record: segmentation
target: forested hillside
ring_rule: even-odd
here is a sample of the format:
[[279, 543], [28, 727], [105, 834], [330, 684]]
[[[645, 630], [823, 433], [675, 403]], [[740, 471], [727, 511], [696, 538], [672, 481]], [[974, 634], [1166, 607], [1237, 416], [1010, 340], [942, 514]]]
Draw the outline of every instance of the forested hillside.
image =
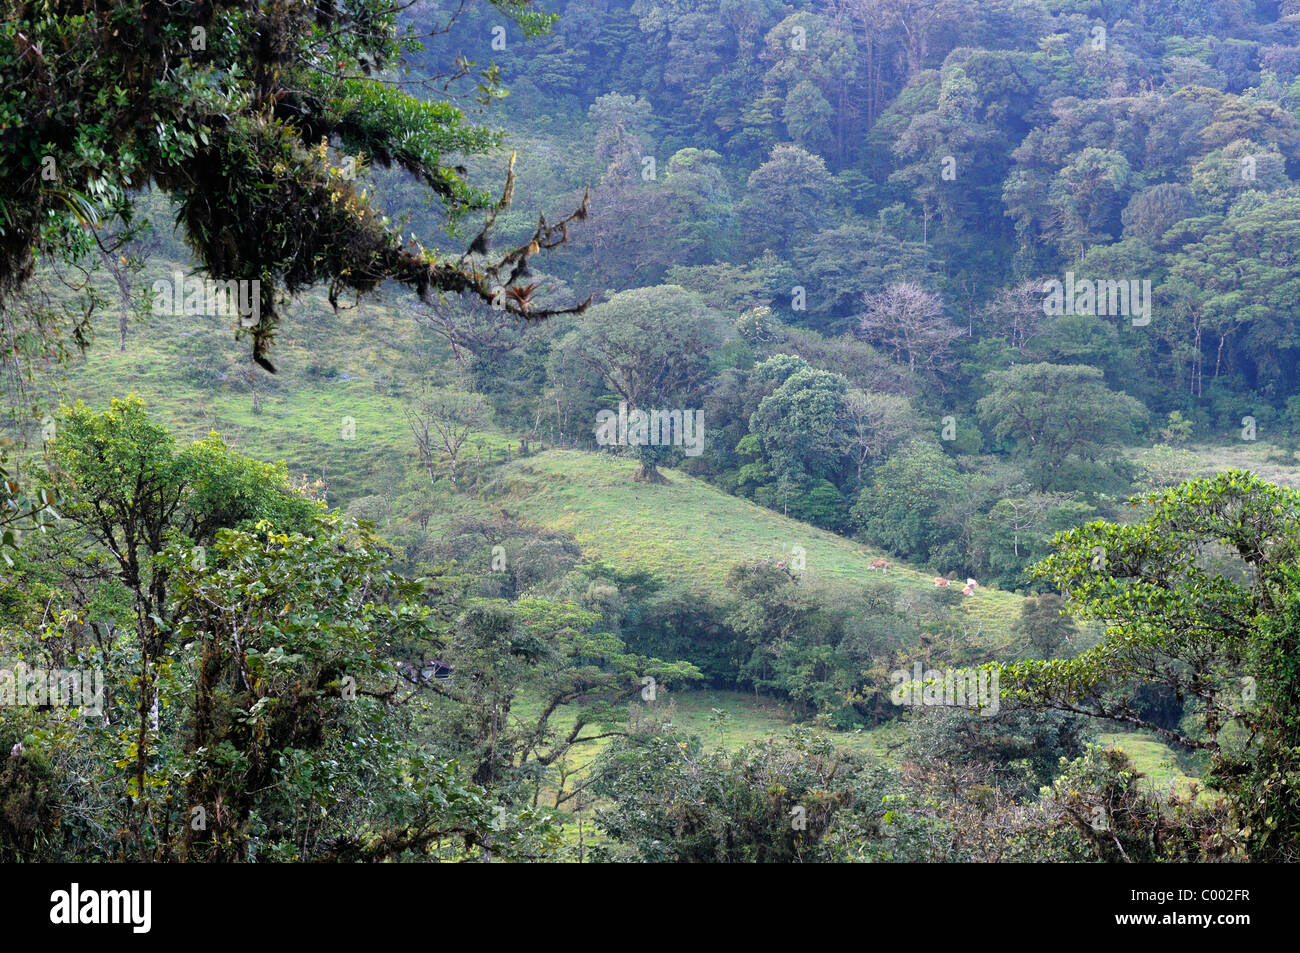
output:
[[97, 5], [54, 0], [0, 5], [0, 433], [0, 859], [7, 861], [1292, 861], [1300, 857], [1300, 602], [1300, 3], [1235, 0], [452, 0]]

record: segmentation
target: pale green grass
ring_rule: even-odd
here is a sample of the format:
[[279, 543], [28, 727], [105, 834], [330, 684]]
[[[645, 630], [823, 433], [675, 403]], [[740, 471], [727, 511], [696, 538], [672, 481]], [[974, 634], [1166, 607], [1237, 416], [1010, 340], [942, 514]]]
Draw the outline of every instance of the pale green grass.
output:
[[[488, 502], [543, 525], [572, 533], [588, 556], [656, 572], [702, 595], [725, 593], [727, 571], [737, 562], [767, 558], [790, 560], [796, 546], [805, 551], [807, 581], [850, 598], [864, 594], [867, 586], [884, 582], [894, 585], [900, 594], [932, 592], [934, 574], [914, 569], [855, 541], [786, 517], [674, 470], [664, 470], [667, 484], [645, 484], [632, 481], [636, 465], [632, 460], [570, 450], [553, 450], [506, 465], [501, 471], [498, 492]], [[981, 587], [953, 610], [966, 627], [970, 640], [994, 650], [1004, 647], [1023, 600], [1017, 594]], [[872, 559], [889, 559], [887, 574], [870, 569]]]
[[1251, 441], [1241, 440], [1219, 445], [1197, 444], [1176, 448], [1161, 446], [1130, 449], [1126, 455], [1147, 473], [1146, 485], [1154, 489], [1173, 485], [1184, 480], [1207, 477], [1231, 469], [1248, 470], [1269, 483], [1300, 490], [1300, 459], [1295, 452], [1262, 440]]
[[[1196, 779], [1185, 774], [1177, 765], [1173, 751], [1157, 738], [1145, 732], [1120, 732], [1101, 732], [1097, 738], [1104, 745], [1124, 751], [1144, 777], [1142, 781], [1149, 789], [1162, 794], [1168, 792], [1171, 786], [1182, 795], [1187, 795]], [[1209, 796], [1201, 787], [1198, 792], [1200, 798]]]

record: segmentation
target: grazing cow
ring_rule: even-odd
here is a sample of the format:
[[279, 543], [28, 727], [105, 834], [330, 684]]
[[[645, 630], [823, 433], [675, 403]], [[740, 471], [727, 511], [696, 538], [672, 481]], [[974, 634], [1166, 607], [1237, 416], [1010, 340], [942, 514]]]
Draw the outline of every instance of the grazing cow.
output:
[[978, 588], [979, 585], [977, 581], [972, 578], [968, 577], [966, 581], [966, 585], [973, 590]]
[[968, 596], [972, 595], [974, 591], [974, 587], [968, 584], [961, 591], [962, 595]]
[[951, 585], [951, 581], [943, 577], [936, 577], [934, 580], [934, 584], [935, 588], [946, 588]]
[[872, 560], [869, 567], [873, 570], [879, 569], [883, 573], [887, 573], [888, 562], [882, 559]]

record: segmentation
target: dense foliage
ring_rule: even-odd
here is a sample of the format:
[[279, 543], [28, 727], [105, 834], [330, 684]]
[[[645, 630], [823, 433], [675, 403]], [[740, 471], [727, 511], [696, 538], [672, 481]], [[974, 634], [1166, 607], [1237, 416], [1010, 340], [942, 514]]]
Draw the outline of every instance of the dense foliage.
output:
[[[574, 0], [485, 2], [29, 0], [0, 11], [0, 378], [6, 417], [0, 445], [0, 669], [98, 671], [107, 686], [101, 710], [43, 702], [0, 706], [0, 859], [173, 860], [1103, 861], [1294, 860], [1300, 855], [1297, 635], [1300, 630], [1300, 504], [1295, 493], [1300, 344], [1300, 5], [1225, 0]], [[634, 490], [618, 511], [561, 494], [575, 458], [623, 474]], [[253, 289], [246, 314], [165, 303], [171, 280], [189, 275]], [[723, 512], [779, 519], [780, 535], [723, 560]], [[932, 696], [954, 669], [1002, 678], [982, 707]], [[764, 737], [699, 698], [723, 698], [798, 724]], [[117, 361], [95, 365], [86, 352], [108, 312], [117, 326]], [[846, 563], [810, 565], [814, 542]]]

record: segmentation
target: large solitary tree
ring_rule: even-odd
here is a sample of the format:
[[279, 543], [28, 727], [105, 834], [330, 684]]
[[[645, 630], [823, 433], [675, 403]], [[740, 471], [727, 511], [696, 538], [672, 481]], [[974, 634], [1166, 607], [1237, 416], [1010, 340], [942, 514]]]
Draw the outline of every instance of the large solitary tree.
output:
[[[721, 344], [726, 331], [722, 317], [695, 294], [672, 284], [622, 292], [596, 307], [560, 341], [559, 358], [568, 357], [591, 371], [630, 411], [682, 410], [683, 417], [698, 408], [710, 370], [710, 353]], [[661, 482], [657, 467], [673, 450], [652, 440], [635, 447], [641, 465], [636, 478], [648, 482]]]

